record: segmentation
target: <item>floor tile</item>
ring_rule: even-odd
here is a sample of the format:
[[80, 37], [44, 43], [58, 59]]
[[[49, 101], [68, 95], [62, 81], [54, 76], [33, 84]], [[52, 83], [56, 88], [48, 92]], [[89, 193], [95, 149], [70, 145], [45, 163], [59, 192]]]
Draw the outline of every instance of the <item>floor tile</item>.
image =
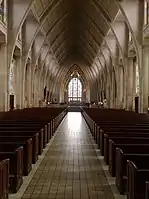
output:
[[98, 150], [95, 149], [95, 144], [90, 133], [88, 128], [81, 114], [82, 113], [71, 113], [73, 112], [67, 114], [65, 118], [58, 128], [57, 133], [52, 143], [38, 167], [22, 197], [22, 199], [36, 198], [41, 199], [92, 199], [114, 199], [113, 193], [109, 185], [104, 171], [100, 163], [100, 158], [102, 161], [102, 157], [97, 157]]

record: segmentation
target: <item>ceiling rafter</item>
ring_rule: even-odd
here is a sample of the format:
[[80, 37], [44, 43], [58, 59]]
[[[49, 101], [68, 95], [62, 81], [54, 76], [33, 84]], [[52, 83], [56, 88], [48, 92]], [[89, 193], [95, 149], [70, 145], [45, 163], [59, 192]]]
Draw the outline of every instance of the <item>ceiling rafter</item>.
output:
[[[42, 0], [42, 4], [38, 10], [40, 11], [39, 19], [40, 23], [44, 26], [45, 30], [45, 37], [51, 49], [54, 56], [57, 60], [59, 65], [61, 66], [64, 62], [70, 59], [70, 63], [79, 62], [79, 59], [85, 65], [84, 71], [89, 70], [93, 77], [94, 76], [93, 72], [91, 68], [95, 68], [94, 61], [95, 59], [100, 52], [100, 49], [106, 41], [105, 37], [110, 28], [109, 23], [112, 23], [111, 13], [108, 12], [105, 7], [103, 7], [106, 5], [105, 1], [103, 6], [101, 0], [99, 4], [98, 0], [81, 0], [81, 2], [78, 0], [72, 0], [70, 3], [70, 0], [50, 0], [46, 7], [43, 0]], [[59, 70], [62, 70], [61, 67], [59, 67]]]

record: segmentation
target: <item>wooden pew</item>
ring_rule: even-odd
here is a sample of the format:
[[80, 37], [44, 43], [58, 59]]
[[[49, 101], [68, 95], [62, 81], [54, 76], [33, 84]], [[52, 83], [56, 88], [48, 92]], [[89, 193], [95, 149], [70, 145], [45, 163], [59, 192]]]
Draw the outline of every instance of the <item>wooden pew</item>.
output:
[[128, 128], [130, 127], [124, 128], [126, 127], [121, 128], [117, 127], [119, 128], [108, 128], [108, 130], [106, 131], [100, 131], [100, 150], [102, 157], [104, 154], [104, 134], [106, 134], [110, 135], [111, 132], [114, 133], [112, 132], [117, 133], [115, 132], [120, 133], [127, 133], [127, 132], [136, 134], [137, 133], [142, 133], [146, 134], [144, 133], [149, 133], [149, 128], [147, 129], [142, 128], [144, 127], [140, 128], [133, 128], [135, 127]]
[[9, 159], [5, 159], [1, 161], [0, 164], [0, 198], [3, 199], [8, 199], [9, 185]]
[[7, 126], [11, 127], [9, 126], [13, 127], [17, 126], [21, 127], [19, 126], [23, 126], [27, 127], [26, 126], [30, 127], [33, 126], [37, 127], [37, 126], [41, 128], [42, 130], [42, 127], [45, 135], [44, 136], [45, 144], [49, 141], [51, 132], [50, 133], [51, 126], [50, 128], [51, 123], [50, 125], [51, 121], [50, 123], [49, 120], [39, 121], [41, 120], [35, 120], [37, 121], [31, 120], [22, 120], [24, 121], [20, 120], [22, 121], [16, 120], [2, 120], [1, 122], [0, 120], [0, 124], [1, 128], [3, 125], [3, 127], [5, 126], [9, 127]]
[[16, 148], [21, 147], [19, 146], [23, 146], [23, 172], [24, 176], [27, 176], [31, 170], [32, 168], [32, 139], [30, 138], [25, 140], [9, 141], [8, 141], [9, 139], [8, 138], [4, 139], [1, 138], [0, 145], [0, 152], [4, 152], [6, 149], [7, 151], [6, 146], [10, 148], [12, 148], [12, 146]]
[[149, 167], [148, 154], [146, 158], [144, 154], [144, 156], [140, 156], [140, 160], [135, 162], [133, 162], [129, 160], [127, 162], [127, 176], [128, 180], [127, 181], [127, 199], [143, 199], [147, 196], [145, 196], [146, 191], [145, 188], [147, 188], [146, 185], [146, 181], [149, 181]]
[[0, 137], [0, 151], [3, 151], [5, 148], [5, 143], [7, 146], [12, 145], [17, 146], [15, 147], [23, 146], [23, 163], [24, 167], [23, 168], [23, 172], [24, 176], [27, 176], [31, 170], [32, 168], [32, 138], [27, 137], [23, 137], [23, 140], [22, 137]]
[[115, 141], [115, 144], [123, 144], [131, 142], [129, 143], [134, 144], [135, 140], [134, 140], [136, 137], [136, 145], [139, 142], [138, 139], [140, 140], [144, 140], [146, 137], [149, 143], [149, 133], [134, 133], [128, 132], [126, 133], [118, 133], [114, 135], [116, 136], [111, 136], [111, 134], [107, 135], [109, 134], [104, 134], [104, 159], [106, 164], [109, 164], [109, 151], [110, 151], [114, 148], [109, 148], [110, 145], [109, 140], [111, 140]]
[[89, 127], [92, 131], [93, 128], [90, 128], [92, 126], [93, 122], [100, 126], [101, 125], [105, 124], [106, 125], [111, 124], [120, 125], [140, 125], [145, 124], [145, 125], [149, 124], [149, 118], [147, 114], [135, 114], [137, 113], [130, 111], [118, 110], [114, 109], [116, 110], [106, 109], [108, 110], [102, 109], [104, 110], [97, 108], [98, 109], [93, 108], [95, 109], [84, 109], [82, 112], [83, 115], [85, 119], [89, 126]]
[[[5, 146], [1, 147], [0, 146], [0, 161], [1, 161], [7, 158], [8, 159], [10, 160], [9, 173], [9, 181], [10, 187], [9, 185], [10, 192], [15, 193], [16, 193], [18, 189], [19, 189], [23, 182], [23, 148], [22, 146], [18, 147], [14, 146], [16, 145], [5, 144]], [[0, 145], [1, 146], [1, 143]]]
[[16, 126], [10, 127], [12, 126], [1, 127], [0, 125], [0, 133], [3, 131], [14, 131], [12, 132], [16, 131], [15, 132], [19, 131], [26, 132], [24, 131], [29, 132], [34, 132], [39, 133], [39, 142], [43, 142], [38, 145], [40, 146], [41, 144], [41, 152], [42, 150], [45, 146], [44, 134], [43, 129], [39, 129], [41, 128], [34, 126], [36, 127], [31, 126], [33, 127], [23, 126]]
[[[127, 140], [128, 139], [124, 139], [126, 142], [120, 143], [118, 138], [118, 142], [117, 143], [115, 139], [115, 143], [114, 140], [109, 140], [109, 171], [111, 175], [111, 176], [115, 176], [116, 174], [116, 148], [126, 149], [124, 148], [128, 147], [128, 150], [131, 150], [131, 148], [135, 150], [135, 146], [138, 145], [140, 145], [141, 148], [141, 145], [149, 145], [149, 139], [143, 138], [137, 139], [137, 141], [135, 138], [130, 140], [129, 139], [128, 137], [129, 142], [128, 140], [128, 143]], [[135, 139], [136, 141], [135, 143]]]
[[[8, 127], [1, 129], [0, 132], [0, 136], [7, 136], [5, 135], [12, 136], [28, 136], [32, 138], [33, 139], [35, 140], [32, 142], [36, 142], [38, 138], [38, 153], [40, 156], [43, 150], [43, 130], [38, 131], [33, 129], [34, 130], [30, 129], [25, 129], [21, 127], [20, 129], [20, 127], [16, 128], [18, 127], [12, 128], [10, 127], [6, 128]], [[37, 147], [37, 142], [36, 145]]]
[[[1, 117], [1, 122], [4, 121], [11, 121], [24, 122], [22, 121], [36, 122], [37, 125], [40, 122], [46, 122], [47, 128], [48, 128], [48, 133], [47, 132], [48, 137], [48, 141], [51, 138], [54, 132], [63, 118], [66, 114], [68, 110], [65, 108], [25, 108], [27, 109], [13, 110], [15, 111], [3, 112], [3, 113]], [[53, 121], [53, 122], [50, 121], [54, 120]], [[49, 131], [49, 130], [53, 130], [51, 131]], [[44, 147], [44, 142], [43, 145]]]
[[[128, 153], [124, 153], [121, 148], [117, 148], [116, 151], [116, 185], [120, 193], [120, 194], [124, 194], [125, 190], [126, 192], [127, 176], [127, 160], [133, 161], [135, 163], [139, 164], [139, 161], [142, 166], [144, 165], [142, 164], [148, 165], [148, 169], [149, 167], [149, 154], [148, 150], [143, 151], [140, 150], [139, 154], [135, 153], [131, 153], [131, 151]], [[147, 148], [148, 149], [148, 145]], [[142, 152], [142, 155], [141, 153]]]
[[145, 199], [149, 199], [149, 181], [146, 181], [145, 190]]
[[37, 121], [36, 123], [34, 122], [24, 122], [22, 123], [18, 122], [12, 123], [8, 122], [10, 123], [7, 122], [6, 124], [2, 123], [0, 123], [0, 129], [2, 129], [6, 127], [7, 129], [8, 127], [12, 128], [12, 129], [17, 127], [18, 128], [23, 128], [28, 130], [30, 128], [32, 131], [34, 128], [38, 131], [43, 130], [43, 147], [44, 149], [49, 140], [49, 136], [48, 136], [49, 134], [47, 124], [46, 126], [44, 121], [44, 123], [42, 122]]
[[40, 146], [39, 137], [39, 133], [37, 133], [33, 131], [34, 132], [18, 131], [0, 131], [0, 137], [22, 137], [22, 140], [27, 138], [29, 138], [27, 139], [32, 138], [32, 159], [33, 157], [32, 163], [34, 164], [38, 158], [38, 154], [40, 154], [39, 151], [39, 144]]

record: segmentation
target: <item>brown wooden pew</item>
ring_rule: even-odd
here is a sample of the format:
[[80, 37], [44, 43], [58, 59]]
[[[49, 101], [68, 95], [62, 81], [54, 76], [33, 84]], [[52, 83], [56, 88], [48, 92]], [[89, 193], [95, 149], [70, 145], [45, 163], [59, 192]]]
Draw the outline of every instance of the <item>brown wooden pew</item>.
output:
[[[45, 124], [49, 127], [50, 127], [49, 129], [51, 129], [49, 121], [51, 121], [54, 116], [49, 115], [49, 111], [48, 111], [48, 115], [45, 117], [45, 111], [49, 110], [49, 109], [36, 108], [33, 108], [29, 109], [18, 110], [7, 112], [5, 114], [6, 116], [2, 118], [2, 120], [0, 122], [0, 126], [4, 126], [6, 122], [7, 124], [10, 123], [12, 123], [8, 125], [10, 126], [14, 125], [15, 127], [17, 122], [18, 123], [17, 125], [21, 126], [23, 125], [28, 126], [35, 125], [36, 129], [39, 124], [42, 128], [41, 124]], [[57, 113], [59, 113], [64, 109], [57, 109]], [[37, 110], [37, 114], [34, 114], [34, 110], [36, 112]], [[40, 114], [42, 111], [44, 114], [44, 115]], [[25, 113], [27, 110], [27, 116]], [[52, 132], [49, 132], [49, 136], [50, 134]], [[55, 112], [55, 109], [51, 109], [54, 110]], [[17, 117], [15, 115], [16, 113]], [[64, 118], [62, 116], [60, 117]], [[19, 124], [22, 123], [24, 124]], [[63, 114], [59, 114], [61, 115]]]
[[109, 149], [109, 171], [111, 175], [111, 176], [115, 176], [116, 174], [116, 148], [117, 148], [125, 149], [127, 146], [129, 151], [131, 148], [135, 150], [135, 146], [138, 145], [148, 145], [149, 143], [149, 139], [143, 138], [137, 138], [137, 141], [135, 138], [131, 138], [130, 141], [128, 137], [128, 141], [124, 137], [123, 141], [121, 140], [120, 142], [119, 137], [116, 142], [116, 138], [114, 142], [114, 140], [109, 140], [109, 146], [110, 144]]
[[[135, 125], [139, 124], [139, 125], [144, 123], [145, 125], [148, 124], [149, 124], [149, 118], [147, 114], [138, 114], [132, 111], [127, 111], [115, 109], [103, 109], [96, 108], [92, 109], [84, 109], [82, 112], [83, 115], [89, 126], [90, 127], [92, 127], [93, 122], [94, 121], [97, 125], [106, 124], [106, 125], [109, 123], [117, 125], [121, 124], [128, 125]], [[90, 128], [92, 129], [94, 128]]]
[[9, 159], [5, 159], [1, 161], [0, 162], [0, 198], [3, 199], [8, 199], [9, 187]]
[[[120, 193], [122, 194], [126, 191], [127, 177], [127, 160], [133, 161], [133, 162], [141, 165], [145, 164], [149, 169], [149, 151], [141, 151], [141, 148], [139, 154], [135, 153], [131, 153], [131, 151], [128, 153], [123, 152], [123, 150], [119, 148], [117, 148], [116, 151], [116, 185]], [[147, 148], [148, 150], [148, 145]]]
[[32, 138], [32, 164], [36, 164], [34, 163], [38, 160], [39, 148], [39, 133], [33, 132], [32, 133], [28, 132], [24, 131], [26, 132], [20, 131], [1, 131], [0, 134], [0, 140], [3, 139], [7, 139], [7, 137], [10, 142], [12, 138], [12, 142], [16, 137], [16, 140], [25, 140], [31, 138]]
[[[4, 145], [8, 147], [10, 151], [10, 146], [16, 145], [15, 146], [19, 146], [23, 145], [23, 154], [26, 145], [22, 144], [29, 138], [33, 139], [32, 146], [32, 154], [30, 151], [30, 154], [34, 155], [34, 158], [32, 158], [32, 163], [35, 163], [39, 154], [41, 154], [43, 149], [46, 145], [61, 121], [66, 114], [68, 110], [60, 109], [49, 109], [45, 108], [44, 110], [39, 108], [33, 108], [29, 109], [17, 110], [13, 111], [5, 112], [1, 115], [0, 113], [1, 120], [0, 121], [0, 151], [1, 151], [5, 148]], [[7, 154], [7, 155], [10, 159], [11, 164], [10, 169], [11, 172], [9, 176], [11, 186], [10, 187], [10, 191], [12, 192], [16, 192], [22, 183], [20, 179], [15, 177], [19, 174], [16, 168], [18, 168], [17, 163], [19, 164], [19, 159], [17, 159], [18, 149], [11, 150], [13, 151], [0, 152], [0, 159], [3, 159], [5, 154]], [[4, 193], [4, 184], [3, 182], [2, 192]], [[38, 149], [38, 154], [33, 153]], [[13, 140], [16, 141], [12, 145]], [[15, 162], [16, 164], [13, 165], [12, 162]], [[7, 141], [8, 142], [6, 144], [5, 141]], [[24, 163], [25, 167], [26, 169], [26, 165]], [[14, 171], [16, 175], [13, 174]], [[38, 143], [37, 145], [37, 141], [38, 139]], [[9, 147], [7, 146], [10, 145]]]
[[146, 189], [145, 191], [146, 185], [146, 181], [149, 181], [149, 167], [148, 154], [146, 158], [144, 154], [144, 156], [140, 156], [140, 157], [139, 161], [134, 162], [129, 160], [127, 162], [127, 176], [128, 180], [127, 185], [127, 199], [144, 199], [145, 197]]
[[[134, 129], [136, 129], [138, 133], [139, 129], [140, 131], [144, 130], [142, 131], [146, 132], [148, 131], [149, 133], [149, 124], [147, 125], [125, 125], [124, 124], [122, 125], [113, 124], [111, 125], [106, 124], [108, 125], [102, 127], [98, 126], [95, 131], [95, 135], [93, 136], [97, 137], [98, 136], [99, 142], [102, 142], [99, 144], [102, 144], [103, 138], [104, 133], [119, 132], [125, 132], [129, 131], [129, 128], [133, 133]], [[99, 134], [101, 135], [97, 135], [98, 134]]]
[[141, 128], [135, 128], [131, 127], [131, 128], [126, 127], [128, 128], [122, 127], [124, 128], [110, 128], [106, 130], [108, 131], [100, 131], [100, 149], [101, 155], [104, 155], [104, 134], [106, 134], [110, 135], [111, 132], [114, 133], [112, 132], [117, 133], [115, 132], [119, 133], [117, 132], [122, 133], [126, 133], [124, 132], [128, 133], [127, 132], [136, 134], [137, 133], [149, 133], [149, 129], [144, 129], [143, 127]]
[[[113, 149], [111, 147], [110, 150], [109, 149], [110, 144], [109, 141], [110, 139], [114, 141], [114, 140], [116, 141], [115, 144], [119, 142], [118, 141], [120, 138], [120, 143], [118, 144], [121, 144], [122, 141], [122, 145], [123, 143], [124, 145], [125, 141], [128, 143], [126, 139], [128, 138], [128, 139], [132, 137], [134, 138], [132, 139], [136, 138], [137, 141], [139, 136], [139, 138], [145, 138], [149, 139], [149, 133], [136, 133], [127, 132], [123, 133], [112, 133], [111, 135], [111, 132], [108, 136], [108, 134], [104, 134], [104, 159], [106, 164], [109, 164], [109, 151], [110, 151]], [[123, 140], [121, 141], [121, 137]]]
[[[4, 147], [2, 146], [6, 144], [4, 143], [9, 143], [9, 144], [13, 143], [11, 144], [18, 146], [23, 146], [23, 161], [24, 167], [23, 171], [24, 175], [28, 175], [28, 174], [32, 168], [32, 164], [33, 160], [32, 156], [33, 154], [32, 150], [33, 150], [32, 138], [23, 136], [25, 137], [14, 136], [10, 137], [11, 136], [0, 136], [0, 142], [1, 146], [0, 147]], [[35, 154], [34, 155], [35, 157]]]
[[[16, 147], [16, 145], [5, 144], [5, 148], [4, 146], [2, 147], [0, 147], [0, 161], [1, 161], [7, 158], [8, 159], [10, 160], [9, 169], [9, 181], [10, 187], [9, 185], [10, 192], [15, 193], [16, 193], [18, 189], [19, 189], [23, 182], [23, 147]], [[1, 146], [1, 143], [0, 145]]]
[[[0, 130], [0, 136], [7, 136], [5, 135], [12, 136], [28, 136], [32, 138], [33, 139], [35, 140], [32, 142], [36, 142], [37, 140], [34, 139], [39, 139], [38, 140], [38, 153], [40, 156], [43, 150], [43, 130], [38, 131], [33, 129], [34, 130], [30, 129], [25, 129], [21, 127], [22, 128], [16, 128], [18, 127], [12, 128], [10, 127], [6, 128], [8, 127], [1, 129]], [[36, 145], [37, 147], [37, 144]]]
[[42, 145], [42, 149], [45, 148], [46, 142], [48, 142], [44, 140], [45, 136], [44, 138], [44, 133], [43, 129], [37, 126], [38, 127], [34, 126], [29, 127], [31, 126], [19, 126], [15, 125], [17, 126], [7, 126], [1, 127], [0, 125], [0, 132], [3, 131], [24, 131], [33, 132], [31, 131], [38, 133], [39, 133], [39, 139], [43, 142]]
[[7, 138], [2, 139], [1, 137], [0, 142], [0, 152], [2, 152], [7, 149], [6, 148], [5, 146], [10, 147], [11, 150], [12, 146], [18, 148], [19, 146], [23, 146], [23, 163], [24, 167], [23, 168], [23, 172], [24, 176], [27, 176], [31, 170], [32, 168], [32, 139], [30, 138], [24, 139], [26, 140], [21, 140], [19, 139], [15, 141], [16, 140], [9, 140], [9, 138], [5, 137]]
[[31, 126], [29, 127], [33, 126], [40, 127], [44, 129], [44, 132], [46, 132], [45, 139], [46, 143], [48, 142], [51, 137], [49, 136], [53, 133], [49, 132], [51, 131], [51, 121], [47, 120], [42, 121], [38, 120], [34, 121], [35, 120], [0, 120], [0, 126]]
[[145, 199], [149, 199], [149, 181], [146, 181], [145, 190]]
[[31, 128], [31, 129], [36, 128], [39, 132], [39, 130], [43, 129], [43, 146], [45, 149], [45, 147], [49, 140], [49, 134], [48, 123], [38, 121], [34, 122], [33, 120], [33, 122], [31, 121], [27, 122], [29, 121], [23, 121], [19, 122], [21, 121], [16, 122], [8, 121], [6, 122], [0, 121], [0, 129], [3, 128], [8, 127], [12, 127], [12, 129], [17, 127], [19, 128], [23, 127], [21, 128], [28, 128], [26, 129]]

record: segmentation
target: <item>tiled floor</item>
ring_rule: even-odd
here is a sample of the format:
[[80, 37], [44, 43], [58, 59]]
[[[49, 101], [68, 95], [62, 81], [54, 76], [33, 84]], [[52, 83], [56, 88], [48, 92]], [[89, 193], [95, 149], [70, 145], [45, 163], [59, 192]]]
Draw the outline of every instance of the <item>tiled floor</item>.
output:
[[32, 178], [23, 195], [22, 199], [36, 198], [41, 199], [105, 199], [113, 199], [114, 197], [111, 189], [109, 185], [99, 159], [97, 157], [97, 153], [95, 150], [95, 145], [91, 135], [87, 126], [85, 122], [80, 113], [68, 113], [68, 114], [62, 123], [59, 127], [56, 135], [51, 145], [47, 151], [44, 157]]

